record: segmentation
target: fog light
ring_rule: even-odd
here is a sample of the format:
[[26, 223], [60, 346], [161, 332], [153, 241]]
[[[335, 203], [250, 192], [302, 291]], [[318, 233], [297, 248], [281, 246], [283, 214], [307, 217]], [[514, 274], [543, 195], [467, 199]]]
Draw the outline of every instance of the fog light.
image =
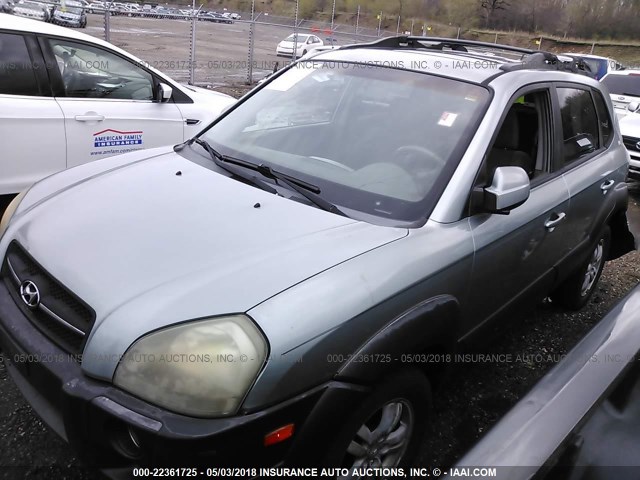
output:
[[111, 442], [115, 450], [119, 452], [122, 455], [130, 459], [137, 459], [141, 457], [143, 452], [141, 447], [142, 443], [138, 433], [132, 428], [132, 427], [123, 425], [113, 430], [111, 437]]
[[141, 443], [139, 438], [136, 432], [130, 427], [127, 429], [129, 436], [132, 443], [138, 450], [141, 450]]
[[265, 447], [273, 445], [281, 442], [289, 438], [293, 435], [294, 431], [294, 424], [289, 424], [275, 430], [264, 437], [264, 445]]

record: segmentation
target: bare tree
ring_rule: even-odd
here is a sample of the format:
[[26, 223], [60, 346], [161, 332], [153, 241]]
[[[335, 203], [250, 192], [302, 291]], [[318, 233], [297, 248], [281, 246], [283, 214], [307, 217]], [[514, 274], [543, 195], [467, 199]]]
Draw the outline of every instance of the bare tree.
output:
[[506, 10], [511, 4], [505, 0], [480, 0], [480, 6], [485, 12], [485, 24], [487, 27], [491, 25], [491, 22], [496, 11], [501, 10]]

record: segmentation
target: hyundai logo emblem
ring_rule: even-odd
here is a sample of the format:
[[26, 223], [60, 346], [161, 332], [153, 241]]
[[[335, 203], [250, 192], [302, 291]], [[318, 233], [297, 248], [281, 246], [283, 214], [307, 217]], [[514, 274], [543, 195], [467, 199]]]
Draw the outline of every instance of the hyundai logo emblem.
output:
[[33, 309], [37, 308], [40, 303], [40, 293], [38, 288], [34, 282], [30, 280], [25, 280], [20, 286], [20, 295], [22, 300], [28, 307]]
[[639, 150], [640, 150], [640, 141], [638, 141], [635, 145], [636, 149]]
[[620, 96], [619, 95], [618, 100], [625, 100], [625, 97], [624, 96]]

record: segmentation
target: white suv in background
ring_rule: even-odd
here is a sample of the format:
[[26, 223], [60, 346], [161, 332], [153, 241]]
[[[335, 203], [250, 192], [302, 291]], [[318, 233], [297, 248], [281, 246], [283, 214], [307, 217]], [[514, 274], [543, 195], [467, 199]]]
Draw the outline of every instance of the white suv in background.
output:
[[66, 28], [0, 13], [0, 136], [4, 151], [0, 159], [0, 195], [18, 193], [39, 179], [69, 167], [134, 150], [179, 143], [192, 136], [218, 116], [223, 109], [236, 101], [230, 96], [200, 88], [181, 85], [128, 53], [106, 42]]
[[630, 70], [610, 72], [602, 79], [602, 83], [608, 88], [617, 116], [620, 118], [624, 116], [629, 112], [635, 112], [640, 110], [640, 70]]
[[631, 113], [622, 117], [618, 117], [623, 141], [626, 148], [629, 154], [629, 169], [628, 176], [633, 179], [640, 180], [640, 113]]

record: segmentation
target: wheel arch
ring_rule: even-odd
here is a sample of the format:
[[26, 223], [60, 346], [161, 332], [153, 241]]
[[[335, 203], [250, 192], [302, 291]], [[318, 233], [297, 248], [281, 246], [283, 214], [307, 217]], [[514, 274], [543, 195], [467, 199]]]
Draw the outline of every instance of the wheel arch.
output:
[[389, 375], [394, 371], [409, 367], [417, 368], [423, 371], [432, 385], [436, 387], [445, 375], [447, 365], [439, 356], [454, 353], [460, 322], [460, 305], [456, 298], [450, 295], [440, 295], [424, 301], [403, 312], [369, 338], [338, 371], [335, 379], [367, 385], [373, 385]]
[[611, 231], [611, 243], [606, 260], [613, 260], [618, 258], [631, 251], [636, 250], [637, 243], [634, 234], [630, 231], [626, 214], [626, 209], [618, 209], [608, 218], [607, 223]]
[[[444, 371], [437, 371], [445, 364], [413, 363], [403, 362], [403, 355], [427, 353], [450, 353], [455, 347], [461, 317], [459, 303], [455, 297], [442, 294], [421, 302], [399, 314], [368, 338], [340, 368], [299, 430], [284, 463], [290, 465], [318, 465], [319, 458], [311, 447], [319, 443], [332, 441], [336, 428], [348, 421], [350, 414], [362, 404], [375, 390], [376, 386], [404, 370], [418, 370], [425, 374], [426, 382], [432, 387], [442, 379]], [[360, 361], [366, 358], [375, 359], [381, 360], [387, 355], [396, 361], [385, 362], [379, 361], [370, 362]]]

